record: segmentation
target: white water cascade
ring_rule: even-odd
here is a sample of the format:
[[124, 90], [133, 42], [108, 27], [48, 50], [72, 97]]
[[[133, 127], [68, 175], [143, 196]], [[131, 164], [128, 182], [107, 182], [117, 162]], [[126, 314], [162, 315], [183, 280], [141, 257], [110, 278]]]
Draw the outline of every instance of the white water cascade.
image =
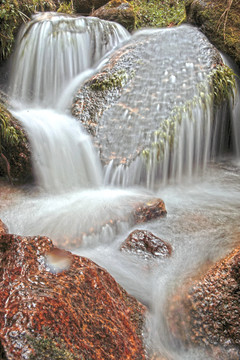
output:
[[37, 15], [20, 31], [13, 60], [9, 90], [15, 115], [21, 122], [26, 130], [32, 147], [34, 172], [38, 184], [43, 190], [51, 193], [64, 192], [79, 188], [100, 186], [102, 182], [101, 166], [88, 136], [74, 118], [56, 110], [57, 106], [61, 108], [60, 98], [65, 89], [77, 75], [83, 76], [84, 70], [88, 74], [89, 69], [99, 61], [105, 55], [122, 41], [127, 39], [129, 35], [125, 29], [117, 24], [93, 18], [73, 17], [51, 13]]
[[[102, 61], [105, 55], [129, 38], [129, 34], [119, 25], [92, 18], [81, 18], [52, 14], [39, 14], [21, 30], [13, 62], [9, 92], [14, 115], [18, 118], [26, 130], [31, 144], [33, 164], [37, 185], [9, 192], [9, 202], [2, 196], [0, 183], [0, 217], [8, 226], [10, 233], [25, 235], [47, 235], [58, 245], [74, 251], [78, 255], [88, 257], [107, 269], [126, 290], [147, 306], [147, 324], [146, 347], [159, 356], [171, 360], [204, 360], [208, 357], [203, 349], [187, 349], [175, 341], [168, 327], [166, 309], [169, 301], [177, 288], [188, 276], [196, 273], [206, 262], [215, 261], [226, 254], [239, 242], [240, 164], [230, 159], [208, 164], [212, 138], [211, 125], [212, 116], [209, 106], [202, 112], [201, 106], [196, 106], [192, 112], [193, 121], [189, 120], [187, 111], [183, 114], [181, 123], [176, 125], [176, 145], [173, 152], [166, 148], [163, 166], [156, 162], [157, 152], [151, 153], [149, 167], [145, 167], [139, 156], [128, 169], [124, 164], [115, 169], [113, 162], [106, 168], [104, 185], [101, 165], [90, 139], [76, 120], [66, 113], [65, 103], [78, 81], [82, 82], [95, 71], [88, 69]], [[152, 114], [146, 105], [145, 117], [138, 132], [131, 134], [126, 125], [125, 129], [126, 139], [120, 134], [123, 149], [125, 140], [137, 135], [141, 141], [150, 139], [140, 131], [144, 124], [164, 115], [159, 109], [168, 109], [175, 100], [176, 80], [171, 73], [171, 61], [183, 62], [183, 67], [177, 70], [183, 71], [186, 97], [192, 95], [191, 80], [198, 82], [201, 66], [196, 63], [196, 68], [186, 60], [189, 55], [186, 50], [178, 57], [169, 41], [159, 42], [157, 33], [155, 55], [166, 42], [172, 57], [166, 57], [164, 65], [160, 60], [158, 69], [169, 82], [158, 89], [164, 106], [156, 105]], [[148, 230], [171, 244], [173, 251], [169, 259], [156, 259], [151, 262], [118, 250], [131, 231], [136, 229]], [[168, 217], [133, 226], [128, 222], [133, 205], [140, 201], [147, 201], [153, 198], [163, 198], [168, 212]], [[146, 58], [139, 61], [145, 68], [149, 81], [138, 85], [143, 97], [152, 91], [151, 85], [156, 81], [156, 63], [149, 61], [150, 55], [146, 46]], [[186, 29], [180, 31], [182, 43], [194, 43], [191, 55], [202, 51], [206, 61], [204, 71], [208, 70], [208, 54], [199, 48], [198, 38], [186, 38]], [[129, 119], [128, 125], [135, 122], [135, 118], [130, 119], [128, 112], [117, 113], [120, 119]], [[189, 182], [195, 168], [201, 169], [202, 177]], [[167, 183], [168, 174], [178, 181], [179, 185]], [[138, 94], [128, 92], [122, 96], [131, 97], [139, 101]], [[69, 240], [76, 239], [76, 247], [71, 248]], [[117, 188], [115, 184], [124, 186], [135, 185], [127, 189]], [[159, 142], [159, 134], [155, 133], [152, 141]], [[164, 172], [163, 181], [160, 177], [160, 172]], [[88, 236], [88, 229], [95, 231]], [[188, 178], [186, 183], [183, 174]]]

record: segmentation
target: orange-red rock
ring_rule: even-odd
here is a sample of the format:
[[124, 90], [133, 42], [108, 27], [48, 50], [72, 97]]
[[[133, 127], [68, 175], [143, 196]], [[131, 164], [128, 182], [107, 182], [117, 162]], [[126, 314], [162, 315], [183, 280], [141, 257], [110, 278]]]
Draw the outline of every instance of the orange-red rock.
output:
[[142, 202], [136, 205], [135, 208], [133, 216], [134, 218], [134, 223], [141, 223], [146, 222], [159, 217], [163, 217], [166, 216], [167, 212], [163, 200], [159, 199], [160, 198], [156, 198], [144, 203]]
[[8, 234], [0, 236], [0, 259], [1, 263], [0, 272], [0, 340], [8, 359], [14, 360], [27, 359], [68, 359], [73, 360], [102, 359], [130, 359], [146, 359], [142, 340], [142, 327], [145, 308], [133, 298], [127, 294], [105, 270], [88, 259], [76, 256], [68, 252], [60, 250], [54, 247], [51, 240], [45, 237], [22, 237]]
[[121, 246], [120, 249], [123, 251], [127, 251], [147, 259], [156, 258], [163, 258], [168, 257], [172, 254], [172, 249], [171, 245], [162, 240], [149, 231], [143, 230], [135, 230], [130, 233], [128, 237]]
[[8, 229], [6, 225], [0, 220], [0, 236], [6, 233], [8, 233]]
[[236, 360], [240, 358], [240, 264], [240, 248], [237, 248], [228, 256], [208, 270], [206, 274], [199, 279], [196, 279], [190, 286], [189, 284], [180, 292], [174, 296], [169, 307], [169, 326], [171, 331], [175, 337], [183, 342], [187, 345], [204, 346], [208, 350], [210, 355], [215, 359], [223, 359]]

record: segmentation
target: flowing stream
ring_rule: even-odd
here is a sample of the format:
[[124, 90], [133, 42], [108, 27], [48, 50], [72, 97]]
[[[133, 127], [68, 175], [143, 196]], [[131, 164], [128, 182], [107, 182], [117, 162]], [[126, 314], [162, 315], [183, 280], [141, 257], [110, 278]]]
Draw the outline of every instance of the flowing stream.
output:
[[[12, 197], [10, 206], [0, 206], [0, 217], [9, 227], [10, 232], [25, 235], [48, 235], [60, 246], [69, 248], [72, 240], [79, 239], [79, 243], [74, 245], [74, 252], [90, 258], [107, 269], [126, 290], [149, 307], [147, 322], [149, 331], [146, 337], [146, 346], [172, 360], [201, 359], [206, 358], [202, 349], [187, 351], [174, 341], [167, 327], [165, 309], [169, 297], [184, 279], [207, 261], [215, 261], [232, 249], [239, 242], [240, 178], [240, 162], [238, 156], [238, 145], [232, 154], [211, 159], [206, 157], [204, 167], [196, 177], [189, 176], [194, 157], [189, 160], [179, 154], [183, 149], [176, 147], [174, 177], [178, 177], [178, 183], [156, 180], [159, 172], [154, 170], [154, 191], [141, 184], [136, 175], [127, 175], [135, 178], [134, 182], [112, 181], [119, 175], [106, 175], [89, 136], [77, 121], [71, 117], [67, 109], [74, 90], [104, 64], [116, 47], [129, 40], [130, 35], [119, 25], [92, 18], [74, 18], [50, 13], [37, 16], [21, 30], [13, 60], [9, 91], [14, 115], [19, 119], [26, 130], [32, 147], [32, 157], [36, 183], [34, 187], [26, 188]], [[168, 211], [166, 218], [143, 224], [138, 228], [149, 230], [172, 245], [173, 253], [170, 259], [158, 260], [149, 263], [132, 255], [119, 252], [119, 246], [133, 229], [127, 218], [133, 204], [141, 200], [147, 200], [158, 196], [164, 200]], [[192, 142], [202, 140], [194, 133], [207, 131], [208, 136], [198, 147], [209, 149], [211, 138], [206, 125], [212, 119], [208, 118], [204, 126], [200, 124], [189, 133]], [[178, 164], [181, 159], [183, 169], [185, 160], [189, 165], [184, 177], [179, 177]], [[238, 129], [239, 108], [237, 99], [235, 103], [234, 129]], [[177, 129], [185, 134], [188, 130], [185, 123]], [[239, 144], [238, 130], [235, 130], [235, 144]], [[190, 146], [183, 151], [191, 151], [194, 144], [189, 142]], [[139, 162], [135, 162], [134, 174]], [[95, 231], [88, 234], [90, 227]], [[174, 92], [174, 79], [171, 80]], [[196, 121], [202, 118], [196, 116]]]

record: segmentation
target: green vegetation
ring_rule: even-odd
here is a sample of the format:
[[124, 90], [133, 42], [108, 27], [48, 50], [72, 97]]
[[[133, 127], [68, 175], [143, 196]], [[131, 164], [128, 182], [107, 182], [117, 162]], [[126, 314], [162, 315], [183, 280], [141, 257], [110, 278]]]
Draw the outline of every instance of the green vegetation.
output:
[[201, 29], [215, 46], [220, 50], [228, 54], [240, 65], [240, 23], [239, 19], [240, 9], [240, 1], [213, 0], [206, 0], [202, 1], [198, 0], [187, 0], [186, 7], [187, 21], [200, 27]]
[[[172, 148], [174, 144], [177, 128], [181, 123], [183, 118], [183, 114], [186, 114], [193, 121], [192, 111], [197, 104], [205, 109], [208, 104], [212, 104], [218, 106], [225, 101], [228, 101], [231, 96], [234, 100], [234, 92], [236, 87], [235, 76], [234, 72], [227, 66], [223, 64], [218, 64], [210, 73], [207, 78], [208, 81], [199, 85], [199, 95], [195, 96], [191, 100], [187, 101], [184, 105], [173, 109], [172, 113], [169, 118], [162, 121], [158, 130], [154, 132], [155, 141], [151, 144], [151, 148], [144, 149], [141, 154], [147, 164], [152, 156], [154, 156], [158, 162], [163, 158], [165, 150], [166, 144], [169, 144], [170, 148]], [[210, 85], [210, 94], [208, 88]]]
[[130, 3], [134, 10], [136, 18], [136, 28], [147, 27], [164, 27], [176, 25], [181, 24], [185, 19], [185, 1], [165, 0], [149, 0], [149, 2], [146, 0], [131, 0]]
[[26, 22], [30, 20], [31, 15], [37, 11], [55, 11], [59, 9], [59, 11], [68, 13], [71, 12], [71, 2], [67, 1], [54, 2], [54, 0], [29, 0], [25, 1], [19, 0], [2, 0], [0, 6], [0, 62], [7, 59], [11, 53], [16, 35], [19, 28], [21, 24]]
[[214, 97], [214, 100], [217, 105], [221, 103], [221, 102], [229, 99], [229, 97], [235, 98], [234, 97], [234, 91], [236, 88], [235, 75], [232, 69], [231, 69], [227, 66], [223, 64], [219, 64], [212, 70], [210, 75], [208, 76], [209, 78], [210, 85], [211, 89], [211, 93]]
[[38, 359], [39, 360], [75, 360], [80, 359], [78, 360], [85, 359], [81, 355], [77, 357], [71, 352], [66, 349], [66, 345], [62, 339], [56, 337], [47, 330], [44, 336], [40, 336], [36, 337], [28, 336], [27, 339], [30, 344], [33, 348], [35, 353], [30, 355], [29, 359], [32, 360]]
[[128, 77], [127, 73], [123, 70], [120, 70], [113, 74], [108, 74], [105, 76], [101, 78], [94, 79], [90, 86], [91, 89], [95, 91], [102, 91], [109, 90], [115, 88], [122, 88], [126, 82], [128, 78]]

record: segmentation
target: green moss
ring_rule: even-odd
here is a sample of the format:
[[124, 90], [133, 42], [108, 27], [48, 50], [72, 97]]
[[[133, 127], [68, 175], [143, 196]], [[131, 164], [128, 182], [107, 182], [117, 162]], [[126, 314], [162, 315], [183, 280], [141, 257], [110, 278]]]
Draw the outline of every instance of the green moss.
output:
[[141, 154], [147, 164], [153, 155], [157, 161], [162, 160], [165, 152], [166, 143], [170, 145], [170, 149], [173, 147], [177, 128], [177, 126], [181, 124], [183, 116], [183, 112], [187, 114], [192, 121], [192, 110], [198, 105], [205, 109], [208, 103], [218, 107], [222, 103], [229, 100], [230, 97], [234, 98], [234, 91], [236, 87], [235, 76], [234, 72], [227, 66], [223, 64], [219, 64], [211, 71], [207, 78], [207, 81], [199, 85], [199, 95], [188, 101], [182, 106], [176, 107], [172, 112], [170, 117], [162, 121], [158, 130], [154, 134], [155, 141], [151, 145], [150, 149], [143, 150]]
[[119, 70], [119, 71], [113, 74], [108, 74], [105, 76], [101, 78], [94, 79], [90, 86], [91, 89], [95, 91], [103, 91], [112, 89], [117, 88], [122, 88], [126, 82], [128, 78], [128, 76], [126, 72], [122, 70]]
[[179, 24], [185, 21], [186, 16], [185, 15], [185, 1], [164, 0], [166, 1], [153, 0], [149, 0], [149, 2], [146, 0], [131, 0], [130, 3], [134, 10], [136, 18], [136, 28], [149, 27], [165, 27]]
[[20, 138], [24, 138], [24, 134], [20, 131], [16, 130], [12, 125], [11, 120], [11, 116], [4, 106], [0, 104], [0, 153], [5, 152], [9, 146], [13, 146], [18, 144], [20, 139]]
[[29, 359], [32, 360], [38, 359], [39, 360], [48, 360], [46, 359], [53, 360], [84, 360], [84, 356], [77, 357], [71, 352], [66, 349], [66, 345], [62, 339], [53, 336], [50, 331], [46, 331], [44, 335], [36, 337], [28, 336], [27, 339], [29, 343], [34, 350], [34, 354], [30, 355]]
[[208, 76], [209, 78], [210, 85], [211, 89], [211, 92], [214, 97], [214, 99], [215, 103], [219, 104], [224, 101], [229, 99], [229, 97], [235, 98], [234, 97], [234, 91], [236, 88], [235, 76], [236, 76], [232, 70], [228, 66], [221, 64], [215, 67], [211, 72], [212, 73]]
[[224, 0], [217, 0], [213, 1], [207, 0], [202, 1], [198, 0], [188, 0], [186, 3], [186, 12], [188, 21], [201, 27], [202, 30], [210, 40], [218, 49], [227, 53], [240, 65], [240, 20], [239, 22], [240, 5], [240, 1], [227, 2]]

